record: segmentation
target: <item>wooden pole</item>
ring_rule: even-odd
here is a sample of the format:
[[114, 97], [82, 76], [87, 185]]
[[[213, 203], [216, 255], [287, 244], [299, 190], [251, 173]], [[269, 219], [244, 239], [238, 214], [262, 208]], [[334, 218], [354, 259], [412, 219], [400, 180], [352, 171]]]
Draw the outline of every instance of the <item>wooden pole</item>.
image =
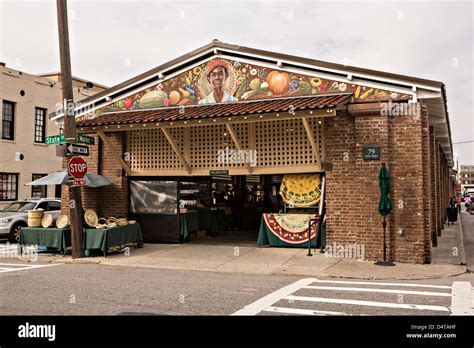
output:
[[[61, 66], [60, 73], [62, 88], [65, 133], [67, 142], [75, 142], [76, 138], [73, 93], [69, 44], [68, 28], [67, 5], [66, 0], [57, 0], [57, 11], [59, 39], [60, 57], [60, 62]], [[82, 202], [80, 188], [69, 186], [71, 229], [72, 259], [84, 257], [83, 244]]]

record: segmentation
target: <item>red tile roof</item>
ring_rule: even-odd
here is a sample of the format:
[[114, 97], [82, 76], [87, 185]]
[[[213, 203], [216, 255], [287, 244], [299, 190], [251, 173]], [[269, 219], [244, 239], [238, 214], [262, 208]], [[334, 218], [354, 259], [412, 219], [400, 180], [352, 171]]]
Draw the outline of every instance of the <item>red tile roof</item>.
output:
[[310, 96], [301, 97], [279, 98], [241, 102], [187, 106], [183, 108], [181, 107], [171, 107], [149, 110], [145, 109], [132, 111], [112, 112], [103, 114], [94, 119], [88, 120], [82, 120], [77, 122], [78, 127], [98, 126], [139, 123], [146, 123], [172, 121], [183, 121], [193, 119], [214, 118], [219, 117], [240, 116], [254, 114], [278, 112], [284, 112], [290, 109], [291, 106], [294, 111], [309, 109], [318, 109], [337, 108], [346, 104], [352, 99], [352, 93], [346, 93], [345, 94]]

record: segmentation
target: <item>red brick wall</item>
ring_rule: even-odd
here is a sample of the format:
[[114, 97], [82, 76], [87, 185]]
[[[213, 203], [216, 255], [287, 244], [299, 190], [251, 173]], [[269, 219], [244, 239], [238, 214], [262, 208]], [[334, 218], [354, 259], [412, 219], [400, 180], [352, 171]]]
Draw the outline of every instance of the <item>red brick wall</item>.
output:
[[431, 172], [430, 168], [431, 164], [430, 153], [430, 143], [429, 120], [428, 108], [424, 105], [421, 105], [420, 115], [422, 124], [422, 138], [423, 160], [423, 186], [424, 190], [423, 192], [424, 214], [424, 246], [425, 250], [424, 257], [424, 263], [431, 263], [431, 237], [433, 228], [432, 221], [432, 207], [433, 203], [432, 198]]
[[[102, 175], [115, 181], [115, 185], [106, 186], [99, 189], [99, 215], [106, 218], [112, 216], [117, 218], [122, 217], [127, 217], [128, 211], [128, 194], [127, 179], [120, 164], [113, 155], [110, 148], [106, 144], [102, 144], [102, 162], [100, 168], [102, 172]], [[106, 133], [113, 147], [123, 156], [126, 150], [126, 134], [123, 132], [113, 132], [111, 133]]]
[[437, 235], [440, 228], [439, 223], [439, 203], [437, 193], [439, 188], [437, 168], [438, 166], [435, 160], [436, 158], [435, 153], [435, 149], [434, 127], [430, 125], [429, 129], [430, 135], [430, 170], [431, 192], [431, 211], [432, 231], [431, 238], [432, 242], [432, 246], [437, 246]]
[[[332, 163], [332, 170], [327, 173], [327, 183], [328, 243], [336, 242], [344, 244], [363, 243], [365, 247], [365, 257], [370, 260], [381, 259], [383, 255], [383, 230], [381, 224], [383, 219], [378, 213], [379, 190], [378, 183], [378, 175], [382, 161], [386, 163], [392, 177], [392, 191], [390, 195], [394, 209], [388, 217], [387, 233], [388, 250], [392, 260], [400, 262], [423, 263], [430, 261], [431, 248], [430, 244], [431, 214], [430, 176], [428, 114], [424, 107], [421, 117], [405, 116], [381, 116], [379, 104], [366, 105], [350, 105], [348, 113], [340, 112], [337, 117], [326, 120], [326, 162]], [[381, 146], [381, 161], [362, 160], [362, 149], [368, 145]], [[348, 162], [343, 160], [344, 151], [349, 154]], [[400, 227], [404, 233], [401, 237], [397, 232]]]

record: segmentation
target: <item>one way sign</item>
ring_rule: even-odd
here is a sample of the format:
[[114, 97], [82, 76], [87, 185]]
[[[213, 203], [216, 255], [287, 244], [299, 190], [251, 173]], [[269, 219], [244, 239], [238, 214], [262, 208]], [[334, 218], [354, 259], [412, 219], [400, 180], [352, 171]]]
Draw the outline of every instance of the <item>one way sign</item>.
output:
[[84, 156], [89, 156], [89, 150], [88, 146], [74, 144], [70, 143], [66, 143], [66, 155], [69, 156], [77, 155]]

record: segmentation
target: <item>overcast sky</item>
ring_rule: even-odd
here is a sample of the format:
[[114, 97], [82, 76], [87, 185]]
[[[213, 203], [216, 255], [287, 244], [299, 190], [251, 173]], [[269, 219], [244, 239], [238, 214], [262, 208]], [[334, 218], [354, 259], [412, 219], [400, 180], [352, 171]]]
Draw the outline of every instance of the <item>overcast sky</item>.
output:
[[[305, 57], [442, 81], [446, 85], [453, 142], [474, 140], [473, 83], [473, 5], [471, 1], [417, 2], [380, 2], [250, 1], [70, 1], [68, 6], [73, 75], [109, 86], [114, 85], [206, 44], [216, 37], [223, 42]], [[0, 1], [0, 61], [6, 62], [7, 66], [30, 73], [59, 71], [59, 61], [56, 13], [56, 1]], [[474, 164], [474, 143], [454, 145], [454, 151], [459, 157], [460, 164]]]

